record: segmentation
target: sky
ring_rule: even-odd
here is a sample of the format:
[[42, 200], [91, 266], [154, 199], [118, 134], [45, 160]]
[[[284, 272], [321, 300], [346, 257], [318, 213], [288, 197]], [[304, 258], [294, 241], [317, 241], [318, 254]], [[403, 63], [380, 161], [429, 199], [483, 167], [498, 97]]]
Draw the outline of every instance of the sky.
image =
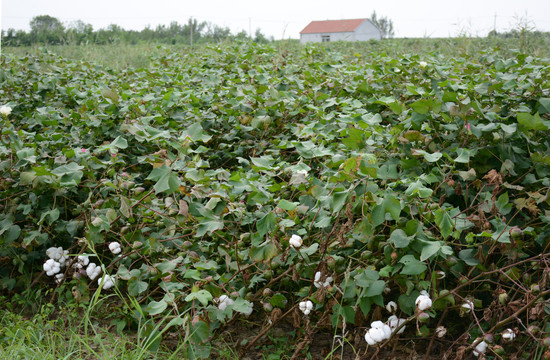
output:
[[58, 18], [66, 27], [77, 20], [92, 24], [95, 30], [116, 24], [128, 30], [141, 30], [148, 26], [152, 28], [175, 21], [181, 24], [188, 22], [190, 17], [229, 28], [235, 34], [243, 30], [254, 33], [258, 28], [266, 35], [275, 39], [299, 38], [299, 33], [312, 20], [369, 18], [373, 11], [392, 20], [396, 37], [428, 37], [485, 36], [494, 29], [500, 32], [523, 26], [542, 31], [550, 31], [550, 0], [389, 0], [278, 0], [272, 1], [252, 0], [95, 0], [1, 0], [1, 30], [11, 28], [29, 31], [29, 21], [37, 15], [48, 15]]

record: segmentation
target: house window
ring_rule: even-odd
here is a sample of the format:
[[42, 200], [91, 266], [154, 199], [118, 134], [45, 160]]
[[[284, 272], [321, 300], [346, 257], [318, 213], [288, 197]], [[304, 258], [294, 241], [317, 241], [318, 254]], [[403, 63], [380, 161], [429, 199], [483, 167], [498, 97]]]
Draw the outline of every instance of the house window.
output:
[[321, 36], [322, 42], [330, 42], [330, 35], [323, 35]]

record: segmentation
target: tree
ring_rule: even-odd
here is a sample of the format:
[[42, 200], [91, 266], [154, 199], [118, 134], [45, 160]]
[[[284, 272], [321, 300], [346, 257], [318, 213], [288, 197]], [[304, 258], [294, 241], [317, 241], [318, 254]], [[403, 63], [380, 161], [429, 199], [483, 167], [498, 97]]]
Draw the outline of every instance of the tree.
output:
[[30, 31], [31, 38], [33, 42], [40, 42], [50, 44], [57, 44], [62, 43], [65, 35], [65, 29], [62, 23], [57, 18], [47, 15], [41, 15], [33, 18], [30, 22], [31, 32]]
[[394, 36], [393, 21], [389, 19], [386, 17], [382, 17], [378, 18], [375, 11], [373, 11], [373, 12], [370, 19], [372, 23], [376, 25], [379, 29], [381, 32], [381, 37], [382, 39], [391, 38]]

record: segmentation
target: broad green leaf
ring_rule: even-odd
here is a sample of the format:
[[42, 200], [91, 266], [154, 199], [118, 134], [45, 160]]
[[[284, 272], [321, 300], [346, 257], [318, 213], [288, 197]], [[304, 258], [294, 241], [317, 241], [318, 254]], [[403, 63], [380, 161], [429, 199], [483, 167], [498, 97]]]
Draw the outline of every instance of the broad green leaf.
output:
[[148, 283], [134, 278], [133, 278], [128, 281], [128, 291], [131, 296], [137, 296], [147, 290], [148, 286]]
[[364, 294], [366, 296], [371, 297], [375, 296], [380, 295], [383, 293], [386, 286], [386, 284], [384, 280], [376, 280], [367, 288]]
[[151, 315], [157, 315], [161, 313], [166, 309], [168, 304], [163, 300], [159, 300], [161, 301], [152, 301], [145, 307], [144, 311], [145, 311]]
[[202, 289], [195, 292], [191, 292], [190, 294], [186, 296], [185, 301], [190, 302], [194, 300], [198, 300], [203, 306], [207, 306], [210, 300], [211, 302], [213, 298], [211, 293], [206, 290]]
[[246, 300], [242, 298], [237, 298], [232, 306], [233, 310], [241, 313], [248, 314], [253, 304]]
[[441, 249], [441, 243], [438, 241], [425, 241], [421, 244], [423, 245], [420, 258], [421, 261], [424, 261], [428, 259], [435, 254]]
[[470, 159], [470, 154], [471, 154], [469, 150], [463, 148], [459, 148], [457, 151], [457, 156], [454, 160], [455, 162], [462, 163], [469, 163]]
[[409, 187], [405, 190], [405, 194], [408, 195], [417, 195], [421, 198], [426, 198], [431, 196], [433, 192], [433, 190], [424, 186], [420, 180], [417, 180], [409, 185]]
[[550, 125], [550, 121], [546, 121], [542, 120], [539, 114], [532, 115], [528, 113], [517, 113], [517, 119], [518, 123], [524, 127], [529, 130], [548, 130]]
[[279, 254], [279, 251], [276, 245], [271, 240], [267, 240], [259, 246], [254, 246], [250, 249], [249, 254], [250, 258], [255, 261], [262, 261], [269, 260]]
[[393, 243], [396, 248], [403, 248], [408, 246], [412, 238], [411, 236], [407, 236], [405, 232], [401, 229], [397, 229], [392, 232], [390, 236], [389, 241]]
[[449, 214], [446, 210], [439, 209], [434, 212], [436, 225], [439, 227], [441, 235], [442, 235], [443, 239], [445, 239], [452, 233], [454, 226], [453, 222]]
[[277, 223], [277, 219], [275, 215], [276, 214], [270, 212], [270, 213], [266, 214], [263, 218], [257, 221], [256, 226], [257, 229], [260, 236], [264, 236], [268, 233], [276, 229]]
[[398, 262], [404, 264], [402, 271], [401, 269], [401, 274], [406, 275], [417, 275], [422, 273], [427, 270], [427, 265], [423, 262], [418, 260], [412, 255], [404, 255]]
[[180, 137], [179, 138], [180, 141], [184, 141], [187, 139], [189, 139], [193, 141], [200, 141], [204, 143], [206, 143], [213, 137], [209, 135], [203, 130], [203, 129], [200, 123], [196, 122], [195, 122], [184, 131], [182, 132]]
[[292, 202], [290, 202], [284, 199], [281, 199], [278, 204], [277, 206], [282, 209], [284, 210], [291, 211], [295, 210], [297, 207], [298, 203]]

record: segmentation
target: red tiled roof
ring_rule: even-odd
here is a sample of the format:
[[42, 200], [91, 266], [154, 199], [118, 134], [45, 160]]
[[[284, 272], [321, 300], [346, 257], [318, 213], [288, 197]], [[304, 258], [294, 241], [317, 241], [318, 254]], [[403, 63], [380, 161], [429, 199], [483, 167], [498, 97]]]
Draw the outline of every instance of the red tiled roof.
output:
[[344, 32], [352, 32], [361, 24], [368, 19], [349, 19], [347, 20], [335, 20], [317, 21], [313, 21], [302, 30], [299, 34], [323, 33]]

